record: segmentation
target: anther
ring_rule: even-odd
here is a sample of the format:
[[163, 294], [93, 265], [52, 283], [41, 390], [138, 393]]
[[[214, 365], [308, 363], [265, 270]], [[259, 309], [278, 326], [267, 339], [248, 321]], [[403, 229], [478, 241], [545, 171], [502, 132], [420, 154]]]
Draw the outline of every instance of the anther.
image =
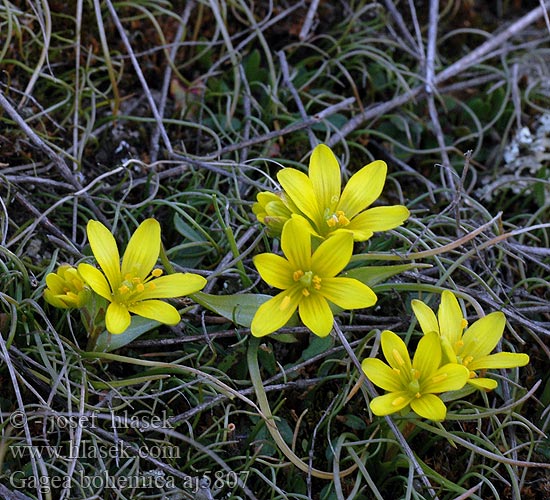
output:
[[304, 274], [305, 273], [301, 270], [296, 270], [295, 272], [294, 270], [293, 277], [294, 281], [299, 281], [300, 279]]
[[405, 363], [403, 359], [397, 349], [393, 349], [392, 352], [392, 354], [395, 360], [399, 366], [403, 366]]
[[432, 382], [434, 383], [438, 383], [448, 378], [448, 377], [447, 373], [442, 373], [442, 374], [432, 377]]
[[392, 406], [400, 406], [405, 400], [405, 398], [401, 396], [397, 397], [391, 402]]
[[316, 290], [322, 289], [321, 288], [321, 278], [315, 275], [312, 280], [313, 286]]
[[282, 311], [286, 309], [290, 304], [291, 301], [290, 296], [289, 297], [288, 295], [284, 297], [280, 305], [279, 309]]

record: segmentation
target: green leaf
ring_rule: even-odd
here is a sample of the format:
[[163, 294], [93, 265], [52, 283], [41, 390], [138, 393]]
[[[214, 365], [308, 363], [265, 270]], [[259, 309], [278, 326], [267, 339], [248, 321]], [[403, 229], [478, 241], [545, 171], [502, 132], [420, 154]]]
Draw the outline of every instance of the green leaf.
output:
[[355, 268], [343, 273], [342, 276], [354, 278], [369, 286], [373, 286], [388, 279], [393, 276], [412, 269], [422, 267], [432, 267], [427, 264], [410, 263], [408, 264], [377, 266], [368, 266]]
[[[271, 335], [271, 339], [283, 343], [296, 343], [299, 341], [294, 334], [288, 333], [279, 333], [275, 332], [275, 333]], [[298, 324], [296, 314], [294, 314], [289, 321], [286, 326], [294, 326]]]
[[323, 337], [323, 338], [315, 336], [311, 338], [310, 345], [303, 351], [302, 356], [303, 359], [306, 360], [310, 359], [326, 351], [333, 346], [334, 341], [332, 336]]
[[131, 325], [121, 334], [113, 335], [106, 331], [100, 334], [97, 340], [94, 350], [98, 352], [111, 352], [124, 346], [136, 339], [143, 334], [159, 326], [162, 323], [139, 316], [132, 316]]
[[247, 294], [225, 295], [213, 295], [200, 292], [198, 292], [189, 296], [200, 305], [228, 319], [239, 326], [250, 327], [253, 318], [259, 306], [271, 298], [271, 296], [262, 294]]
[[362, 430], [366, 429], [366, 425], [364, 421], [359, 417], [355, 415], [350, 414], [346, 414], [348, 415], [345, 415], [343, 421], [344, 425], [354, 430]]

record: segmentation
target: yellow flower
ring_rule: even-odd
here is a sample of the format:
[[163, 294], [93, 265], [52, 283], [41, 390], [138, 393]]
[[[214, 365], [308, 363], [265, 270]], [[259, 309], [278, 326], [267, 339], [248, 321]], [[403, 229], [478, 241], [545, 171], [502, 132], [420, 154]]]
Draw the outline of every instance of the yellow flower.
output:
[[47, 302], [56, 307], [61, 308], [81, 308], [87, 303], [91, 295], [91, 291], [79, 274], [77, 269], [67, 264], [59, 265], [56, 273], [49, 273], [46, 277], [46, 281], [47, 287], [44, 292], [44, 297]]
[[442, 347], [446, 357], [449, 361], [458, 363], [468, 367], [470, 376], [469, 384], [479, 389], [491, 390], [497, 387], [497, 380], [477, 376], [477, 371], [489, 369], [500, 369], [524, 366], [529, 362], [528, 354], [503, 352], [490, 354], [502, 338], [506, 321], [503, 312], [493, 312], [475, 322], [463, 333], [467, 325], [455, 295], [447, 290], [442, 293], [441, 303], [438, 310], [437, 319], [434, 312], [424, 303], [418, 300], [412, 300], [412, 308], [424, 333], [435, 332], [440, 336]]
[[79, 273], [94, 291], [109, 302], [105, 318], [107, 330], [113, 334], [123, 333], [130, 325], [132, 313], [167, 324], [174, 325], [180, 321], [180, 315], [175, 307], [159, 299], [177, 297], [193, 293], [202, 289], [207, 282], [203, 277], [189, 273], [178, 273], [162, 276], [162, 270], [154, 267], [159, 257], [161, 241], [159, 223], [154, 219], [148, 219], [141, 223], [132, 236], [124, 253], [121, 264], [116, 242], [112, 234], [102, 223], [92, 220], [88, 222], [87, 233], [92, 251], [103, 273], [91, 265], [83, 263], [78, 266]]
[[370, 402], [370, 407], [375, 415], [384, 416], [409, 408], [422, 417], [436, 421], [444, 420], [446, 416], [446, 408], [444, 402], [435, 394], [462, 389], [468, 380], [468, 370], [463, 366], [456, 363], [450, 363], [440, 366], [442, 357], [440, 342], [437, 334], [433, 332], [424, 335], [418, 344], [416, 352], [411, 363], [410, 357], [405, 344], [400, 337], [387, 329], [381, 333], [381, 343], [383, 352], [388, 364], [376, 358], [368, 358], [362, 361], [362, 368], [367, 377], [376, 385], [389, 393], [376, 397]]
[[353, 249], [353, 234], [344, 230], [331, 238], [322, 242], [312, 255], [311, 238], [307, 223], [302, 217], [294, 216], [283, 226], [281, 241], [281, 247], [285, 257], [268, 253], [258, 255], [254, 257], [254, 263], [264, 281], [270, 285], [283, 291], [260, 306], [253, 319], [251, 329], [253, 335], [259, 337], [272, 333], [286, 324], [297, 308], [304, 324], [316, 335], [323, 337], [330, 333], [333, 323], [333, 314], [329, 305], [329, 301], [344, 309], [352, 309], [370, 307], [377, 301], [376, 295], [369, 287], [355, 279], [343, 277], [336, 277], [350, 261]]
[[283, 226], [290, 218], [292, 213], [287, 207], [279, 195], [269, 192], [261, 192], [257, 194], [257, 202], [253, 205], [252, 210], [259, 221], [267, 226], [268, 232], [271, 236], [277, 236], [281, 234]]
[[386, 178], [387, 168], [386, 163], [380, 160], [375, 161], [362, 168], [350, 178], [343, 191], [341, 191], [341, 174], [337, 159], [329, 147], [321, 144], [314, 149], [310, 159], [309, 176], [293, 168], [287, 168], [280, 171], [277, 177], [283, 189], [287, 207], [293, 212], [305, 216], [308, 220], [311, 233], [323, 239], [344, 229], [352, 232], [356, 241], [368, 240], [374, 232], [392, 229], [402, 224], [409, 216], [408, 208], [400, 205], [375, 207], [367, 209], [381, 194]]

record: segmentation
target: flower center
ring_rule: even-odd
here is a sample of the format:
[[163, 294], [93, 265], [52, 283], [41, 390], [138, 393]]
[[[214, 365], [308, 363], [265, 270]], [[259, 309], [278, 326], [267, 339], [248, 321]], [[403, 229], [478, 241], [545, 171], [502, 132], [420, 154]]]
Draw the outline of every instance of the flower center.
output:
[[347, 226], [351, 222], [346, 216], [344, 212], [339, 210], [327, 217], [326, 216], [326, 221], [327, 225], [331, 228], [335, 228]]
[[146, 291], [153, 291], [156, 287], [155, 283], [150, 281], [154, 278], [158, 277], [163, 274], [161, 269], [154, 269], [149, 276], [144, 279], [132, 273], [127, 273], [117, 290], [114, 293], [115, 301], [124, 304], [130, 304], [139, 300], [139, 295]]
[[409, 382], [407, 387], [410, 392], [417, 398], [421, 398], [419, 378], [420, 378], [420, 372], [416, 369], [412, 368], [411, 371], [411, 378]]
[[299, 282], [303, 286], [302, 293], [305, 297], [309, 296], [312, 290], [321, 290], [321, 278], [314, 274], [313, 271], [306, 271], [298, 270], [293, 273], [293, 277], [294, 281]]

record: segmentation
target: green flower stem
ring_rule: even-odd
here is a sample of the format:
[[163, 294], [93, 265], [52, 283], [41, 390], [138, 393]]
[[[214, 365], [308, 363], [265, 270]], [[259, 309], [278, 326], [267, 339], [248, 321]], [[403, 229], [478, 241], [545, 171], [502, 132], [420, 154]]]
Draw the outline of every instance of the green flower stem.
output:
[[169, 259], [167, 255], [166, 250], [164, 246], [161, 241], [159, 257], [164, 268], [167, 274], [172, 274], [176, 273], [176, 271]]
[[[255, 337], [250, 337], [247, 358], [250, 376], [255, 392], [258, 404], [263, 414], [267, 428], [280, 450], [293, 464], [301, 470], [315, 477], [328, 480], [334, 480], [334, 473], [327, 472], [311, 467], [296, 455], [283, 439], [278, 429], [271, 411], [265, 390], [263, 384], [258, 363], [258, 348], [260, 344], [260, 339]], [[356, 464], [337, 474], [341, 478], [347, 476], [357, 468]]]
[[223, 226], [224, 232], [227, 237], [231, 252], [236, 260], [236, 265], [240, 273], [243, 284], [245, 288], [252, 286], [252, 281], [250, 280], [242, 262], [242, 258], [235, 239], [233, 232], [229, 226], [224, 220], [220, 211], [216, 196], [214, 194], [212, 197], [213, 204], [219, 221], [222, 226]]
[[[385, 416], [384, 418], [387, 424], [399, 443], [402, 449], [412, 464], [416, 472], [434, 500], [438, 499], [436, 493], [413, 452], [405, 437], [390, 416]], [[363, 373], [361, 365], [354, 352], [338, 324], [334, 321], [334, 330], [350, 358], [360, 373]], [[371, 398], [375, 397], [377, 395], [373, 385], [365, 376], [364, 383]]]

